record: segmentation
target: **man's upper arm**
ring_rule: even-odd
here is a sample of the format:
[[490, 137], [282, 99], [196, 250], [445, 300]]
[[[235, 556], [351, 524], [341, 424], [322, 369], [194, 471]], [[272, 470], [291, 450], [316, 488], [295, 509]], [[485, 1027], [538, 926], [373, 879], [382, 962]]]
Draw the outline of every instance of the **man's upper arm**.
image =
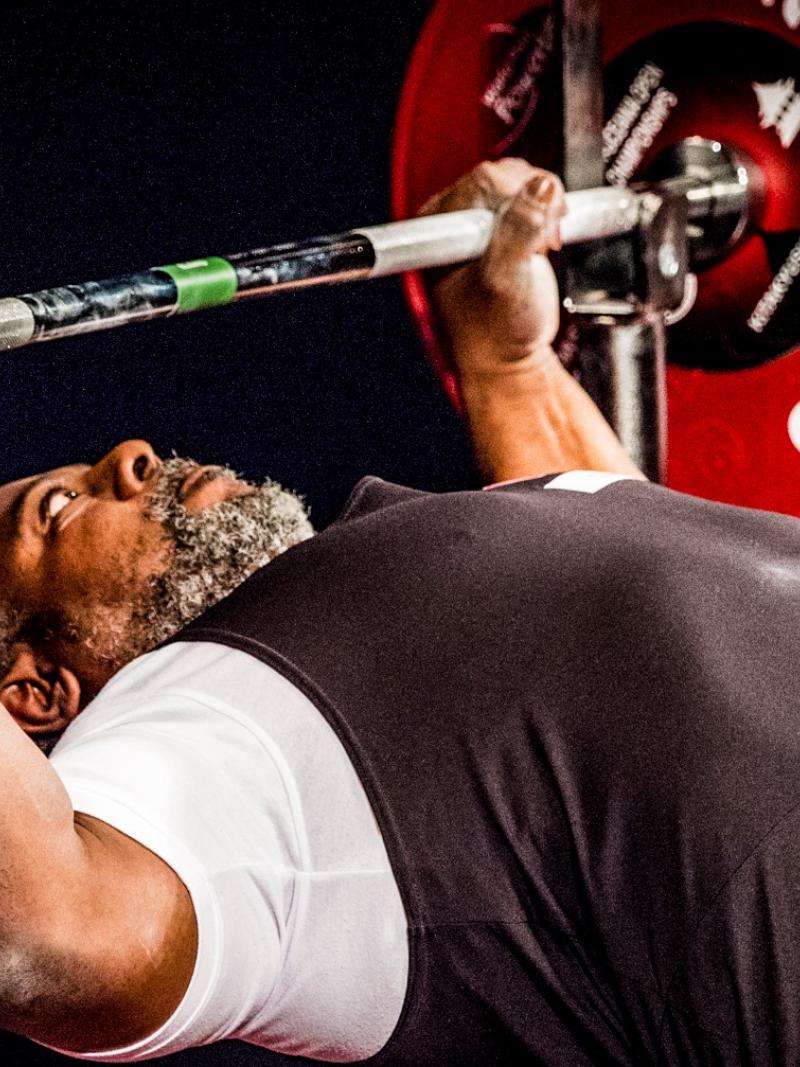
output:
[[173, 869], [142, 845], [98, 819], [76, 813], [74, 824], [75, 840], [65, 852], [71, 859], [60, 885], [49, 884], [49, 898], [32, 919], [28, 937], [7, 956], [0, 1011], [0, 1025], [38, 1041], [77, 1053], [124, 1046], [151, 1034], [173, 1014], [190, 982], [197, 950], [197, 930], [191, 897]]

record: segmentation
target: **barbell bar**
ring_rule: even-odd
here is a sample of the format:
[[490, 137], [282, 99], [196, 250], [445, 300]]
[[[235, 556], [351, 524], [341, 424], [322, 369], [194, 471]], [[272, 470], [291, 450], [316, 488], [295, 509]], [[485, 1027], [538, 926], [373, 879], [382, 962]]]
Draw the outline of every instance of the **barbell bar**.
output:
[[[420, 217], [222, 256], [216, 255], [153, 268], [113, 278], [55, 287], [0, 299], [0, 349], [9, 350], [34, 343], [121, 326], [133, 322], [159, 319], [283, 290], [327, 283], [367, 279], [465, 262], [480, 257], [489, 241], [496, 216], [487, 209], [471, 209]], [[566, 246], [633, 233], [639, 224], [651, 192], [647, 189], [605, 187], [566, 193], [567, 213], [561, 222], [561, 241]], [[686, 195], [689, 219], [709, 218], [721, 211], [746, 218], [751, 177], [745, 166], [734, 166], [722, 177], [703, 183], [678, 177], [661, 183], [662, 190], [671, 186], [678, 195]]]

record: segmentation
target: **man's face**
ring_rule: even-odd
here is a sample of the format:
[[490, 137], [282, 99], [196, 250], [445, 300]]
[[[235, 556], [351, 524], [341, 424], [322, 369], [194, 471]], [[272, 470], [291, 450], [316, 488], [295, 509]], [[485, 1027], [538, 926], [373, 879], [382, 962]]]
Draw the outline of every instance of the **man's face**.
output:
[[229, 591], [257, 567], [312, 531], [296, 499], [273, 485], [258, 488], [243, 482], [225, 468], [200, 466], [190, 461], [170, 460], [163, 464], [145, 441], [129, 441], [119, 445], [94, 466], [74, 465], [0, 486], [0, 585], [3, 601], [23, 623], [23, 638], [49, 644], [50, 650], [80, 673], [90, 691], [99, 687], [122, 664], [170, 634]]

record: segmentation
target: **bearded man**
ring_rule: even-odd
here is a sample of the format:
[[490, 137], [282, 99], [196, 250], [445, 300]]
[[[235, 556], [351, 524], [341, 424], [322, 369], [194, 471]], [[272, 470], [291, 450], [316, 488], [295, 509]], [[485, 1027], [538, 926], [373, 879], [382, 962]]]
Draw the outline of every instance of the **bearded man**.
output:
[[0, 826], [0, 1025], [91, 1061], [132, 1062], [229, 1037], [318, 1062], [423, 1065], [797, 1062], [800, 1046], [796, 1016], [798, 891], [796, 678], [790, 646], [797, 619], [797, 521], [692, 500], [645, 483], [600, 415], [553, 354], [559, 299], [544, 251], [555, 243], [564, 200], [558, 182], [518, 160], [480, 167], [433, 201], [428, 211], [487, 205], [499, 211], [495, 235], [481, 262], [443, 275], [436, 294], [479, 457], [496, 486], [485, 492], [431, 495], [366, 479], [334, 526], [314, 538], [300, 501], [275, 485], [247, 486], [223, 469], [158, 458], [144, 441], [125, 442], [93, 467], [71, 466], [0, 488], [1, 563], [5, 607]]

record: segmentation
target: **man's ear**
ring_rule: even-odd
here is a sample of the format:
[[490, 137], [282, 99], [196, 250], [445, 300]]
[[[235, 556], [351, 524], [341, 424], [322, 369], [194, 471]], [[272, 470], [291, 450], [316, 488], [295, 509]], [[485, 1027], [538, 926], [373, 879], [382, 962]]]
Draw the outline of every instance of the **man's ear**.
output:
[[15, 658], [12, 666], [0, 682], [0, 702], [25, 732], [32, 737], [61, 733], [77, 715], [81, 705], [81, 692], [79, 680], [69, 669], [53, 663], [26, 644], [18, 644], [15, 649]]

